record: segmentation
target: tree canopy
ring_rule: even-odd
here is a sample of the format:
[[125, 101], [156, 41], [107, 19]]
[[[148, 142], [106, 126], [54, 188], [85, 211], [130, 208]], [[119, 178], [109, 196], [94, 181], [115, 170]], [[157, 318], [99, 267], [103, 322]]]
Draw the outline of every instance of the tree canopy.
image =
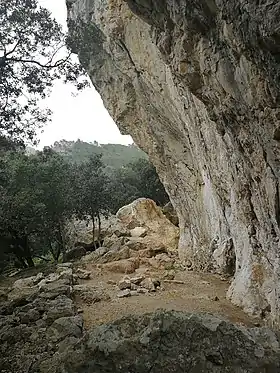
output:
[[[0, 269], [11, 261], [20, 267], [34, 266], [34, 258], [57, 261], [66, 248], [65, 237], [65, 228], [68, 222], [76, 218], [91, 221], [93, 226], [92, 235], [93, 246], [101, 231], [101, 218], [115, 212], [121, 207], [139, 197], [153, 198], [159, 204], [164, 204], [168, 198], [154, 168], [147, 159], [146, 155], [135, 146], [87, 144], [81, 141], [72, 142], [62, 141], [39, 152], [24, 148], [24, 144], [28, 141], [36, 142], [36, 133], [49, 119], [51, 114], [50, 110], [41, 108], [40, 101], [48, 96], [54, 83], [58, 79], [75, 84], [78, 90], [84, 88], [87, 84], [83, 69], [74, 59], [67, 45], [75, 50], [82, 39], [82, 53], [81, 61], [84, 66], [89, 57], [88, 48], [92, 48], [92, 39], [91, 34], [94, 30], [81, 22], [72, 28], [73, 35], [66, 35], [59, 24], [53, 19], [49, 11], [39, 6], [37, 0], [0, 0], [0, 238]], [[95, 227], [97, 223], [99, 234], [95, 237]]]
[[[153, 198], [158, 204], [163, 205], [168, 201], [168, 196], [159, 180], [155, 170], [148, 160], [140, 159], [108, 173], [100, 154], [92, 155], [84, 162], [78, 164], [69, 162], [60, 154], [55, 152], [50, 148], [45, 148], [43, 152], [27, 155], [22, 151], [10, 151], [0, 155], [0, 243], [1, 249], [11, 256], [22, 266], [33, 266], [33, 258], [38, 256], [51, 255], [56, 262], [66, 249], [64, 230], [67, 222], [76, 218], [86, 220], [92, 223], [93, 228], [92, 241], [94, 246], [96, 240], [100, 239], [101, 223], [101, 218], [115, 212], [121, 207], [140, 197]], [[99, 233], [95, 236], [96, 228]]]
[[48, 10], [39, 6], [37, 0], [11, 0], [7, 1], [1, 0], [0, 5], [0, 123], [0, 135], [21, 143], [26, 139], [35, 141], [36, 135], [36, 130], [44, 125], [49, 119], [51, 114], [50, 110], [41, 108], [37, 103], [49, 94], [55, 80], [59, 79], [76, 83], [77, 89], [82, 89], [87, 83], [85, 79], [79, 80], [83, 72], [81, 66], [73, 60], [72, 54], [67, 47], [67, 35], [63, 32], [62, 28], [52, 17]]

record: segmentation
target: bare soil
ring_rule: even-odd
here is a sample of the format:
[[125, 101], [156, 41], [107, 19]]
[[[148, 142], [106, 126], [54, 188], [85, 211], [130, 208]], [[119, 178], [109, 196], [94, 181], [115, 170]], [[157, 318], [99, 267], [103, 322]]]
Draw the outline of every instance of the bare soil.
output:
[[[229, 286], [229, 282], [215, 275], [199, 273], [189, 271], [177, 272], [175, 279], [184, 282], [184, 284], [166, 283], [161, 281], [163, 288], [154, 293], [144, 294], [127, 298], [118, 298], [117, 295], [119, 291], [116, 284], [124, 275], [102, 271], [89, 264], [86, 268], [92, 272], [91, 279], [80, 281], [80, 282], [101, 290], [110, 296], [110, 300], [88, 305], [84, 303], [77, 304], [83, 313], [86, 328], [113, 321], [129, 314], [141, 314], [154, 311], [160, 309], [194, 312], [211, 313], [232, 322], [248, 326], [253, 326], [261, 321], [247, 315], [239, 308], [233, 305], [230, 301], [226, 299], [226, 292]], [[150, 272], [152, 278], [160, 278], [162, 273], [160, 272]]]

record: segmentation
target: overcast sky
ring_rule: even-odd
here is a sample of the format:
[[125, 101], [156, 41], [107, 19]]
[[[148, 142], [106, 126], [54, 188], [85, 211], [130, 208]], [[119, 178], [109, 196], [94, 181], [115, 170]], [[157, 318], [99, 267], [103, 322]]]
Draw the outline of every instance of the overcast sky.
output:
[[[51, 97], [46, 100], [47, 106], [53, 111], [52, 122], [44, 128], [44, 133], [39, 135], [40, 141], [40, 148], [44, 146], [53, 144], [54, 142], [62, 139], [71, 140], [75, 140], [79, 138], [85, 141], [92, 142], [96, 140], [100, 143], [117, 143], [128, 144], [133, 142], [130, 136], [122, 136], [119, 131], [116, 125], [104, 107], [101, 99], [94, 87], [86, 89], [80, 93], [74, 98], [71, 93], [75, 90], [69, 85], [65, 85], [59, 82], [55, 86]], [[66, 27], [66, 11], [65, 0], [38, 0], [41, 5], [49, 9], [55, 18]]]

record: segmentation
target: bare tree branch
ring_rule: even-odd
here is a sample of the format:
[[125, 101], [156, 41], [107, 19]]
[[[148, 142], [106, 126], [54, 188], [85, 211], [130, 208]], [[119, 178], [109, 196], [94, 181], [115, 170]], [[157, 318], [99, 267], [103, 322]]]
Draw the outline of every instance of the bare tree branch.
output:
[[66, 58], [58, 60], [57, 62], [53, 64], [49, 64], [49, 62], [46, 64], [41, 63], [38, 61], [30, 59], [13, 58], [8, 58], [5, 60], [9, 61], [23, 63], [28, 63], [35, 64], [43, 68], [50, 69], [56, 68], [62, 65], [68, 60], [72, 53], [70, 52], [69, 52]]
[[11, 51], [5, 53], [5, 57], [6, 57], [11, 54], [15, 52], [16, 49], [19, 45], [21, 41], [20, 38], [16, 43], [14, 47]]

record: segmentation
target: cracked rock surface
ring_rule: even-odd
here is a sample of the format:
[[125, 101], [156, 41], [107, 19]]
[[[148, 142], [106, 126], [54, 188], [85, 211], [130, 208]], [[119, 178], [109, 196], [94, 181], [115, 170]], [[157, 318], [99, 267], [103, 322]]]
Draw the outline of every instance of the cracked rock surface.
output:
[[70, 31], [75, 29], [74, 24], [83, 21], [92, 31], [83, 34], [86, 39], [76, 49], [95, 86], [100, 93], [105, 105], [123, 133], [128, 133], [149, 156], [156, 167], [179, 217], [180, 233], [179, 251], [181, 258], [198, 270], [211, 270], [221, 273], [226, 272], [235, 276], [227, 294], [233, 302], [252, 314], [265, 314], [275, 324], [279, 325], [280, 305], [279, 283], [280, 271], [279, 257], [280, 211], [279, 188], [280, 134], [280, 3], [276, 0], [210, 0], [202, 2], [198, 0], [67, 0]]
[[[220, 373], [225, 372], [235, 373], [268, 372], [276, 372], [279, 367], [279, 344], [274, 334], [259, 328], [254, 341], [254, 330], [242, 330], [212, 316], [206, 315], [196, 315], [184, 313], [159, 311], [153, 314], [126, 317], [111, 324], [103, 325], [92, 330], [85, 336], [79, 349], [75, 350], [76, 362], [58, 359], [57, 355], [49, 362], [53, 368], [53, 372], [82, 373], [102, 373], [106, 372], [123, 373], [146, 373], [195, 372], [199, 373], [206, 372]], [[274, 349], [266, 347], [273, 343]]]

